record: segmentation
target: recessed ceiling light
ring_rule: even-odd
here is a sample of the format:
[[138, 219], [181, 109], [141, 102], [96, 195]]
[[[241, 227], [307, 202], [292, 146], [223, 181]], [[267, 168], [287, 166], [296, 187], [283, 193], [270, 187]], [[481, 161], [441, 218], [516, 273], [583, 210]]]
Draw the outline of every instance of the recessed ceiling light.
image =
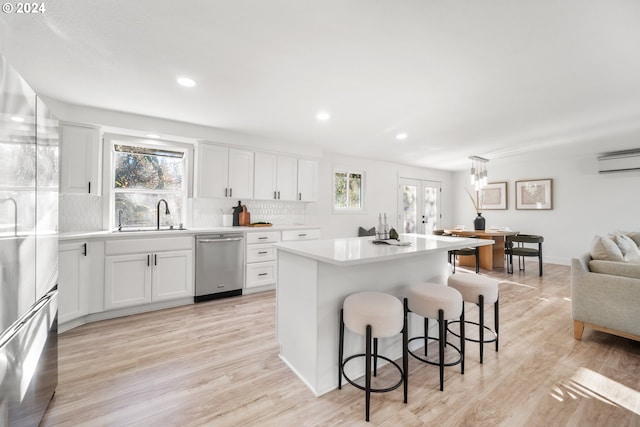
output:
[[190, 78], [186, 77], [178, 77], [177, 80], [178, 84], [185, 87], [194, 87], [196, 84], [194, 80]]
[[405, 133], [399, 133], [396, 135], [396, 139], [399, 140], [403, 140], [407, 139], [408, 135]]
[[11, 119], [12, 121], [20, 123], [24, 122], [24, 118], [22, 117], [16, 116], [12, 116]]
[[151, 133], [150, 133], [146, 135], [148, 138], [152, 138], [155, 139], [159, 138], [159, 135]]
[[324, 112], [319, 112], [316, 117], [320, 121], [325, 121], [329, 120], [331, 116], [330, 115], [328, 112], [326, 112], [322, 111]]

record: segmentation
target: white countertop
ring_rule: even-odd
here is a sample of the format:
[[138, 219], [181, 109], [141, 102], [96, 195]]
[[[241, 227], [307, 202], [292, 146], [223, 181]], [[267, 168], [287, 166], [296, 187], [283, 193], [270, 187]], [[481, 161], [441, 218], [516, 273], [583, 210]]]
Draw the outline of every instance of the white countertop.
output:
[[410, 256], [423, 255], [430, 252], [446, 251], [468, 247], [492, 245], [494, 240], [415, 234], [399, 234], [400, 242], [410, 242], [411, 246], [395, 246], [380, 244], [373, 244], [374, 237], [362, 237], [301, 241], [275, 243], [274, 247], [282, 251], [288, 252], [331, 264], [346, 266], [384, 261]]
[[107, 230], [97, 231], [91, 231], [69, 232], [59, 233], [58, 238], [62, 241], [66, 240], [107, 237], [110, 238], [137, 238], [142, 236], [151, 237], [160, 237], [183, 236], [195, 235], [213, 233], [237, 233], [274, 231], [308, 229], [317, 229], [321, 227], [313, 225], [274, 225], [270, 227], [250, 227], [246, 226], [224, 227], [205, 227], [189, 228], [182, 230], [177, 229], [175, 230], [127, 231], [123, 232]]

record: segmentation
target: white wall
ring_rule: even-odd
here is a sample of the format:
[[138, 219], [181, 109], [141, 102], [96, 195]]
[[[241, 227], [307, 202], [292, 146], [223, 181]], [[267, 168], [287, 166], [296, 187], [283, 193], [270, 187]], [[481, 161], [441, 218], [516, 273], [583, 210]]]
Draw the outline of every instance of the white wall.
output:
[[[491, 160], [488, 165], [490, 182], [508, 181], [508, 210], [485, 210], [486, 226], [509, 226], [512, 230], [544, 236], [543, 255], [545, 262], [568, 265], [571, 258], [589, 251], [593, 236], [610, 233], [619, 230], [640, 230], [640, 201], [638, 197], [640, 186], [640, 171], [598, 174], [595, 156], [575, 154], [527, 160], [523, 157]], [[515, 181], [520, 180], [553, 178], [553, 209], [537, 211], [515, 210]], [[450, 225], [465, 224], [471, 228], [475, 214], [471, 202], [463, 189], [467, 185], [468, 171], [456, 173], [454, 178], [455, 196], [455, 214]]]
[[[443, 194], [442, 201], [443, 224], [451, 221], [453, 200], [449, 197], [453, 172], [406, 166], [388, 162], [351, 157], [326, 152], [319, 162], [318, 186], [319, 202], [306, 204], [305, 223], [312, 224], [319, 224], [322, 228], [323, 238], [331, 238], [353, 236], [357, 236], [358, 226], [368, 228], [376, 226], [379, 213], [387, 213], [389, 224], [398, 230], [398, 177], [412, 178], [437, 181], [441, 181]], [[365, 212], [361, 214], [334, 214], [332, 209], [333, 181], [332, 182], [334, 165], [365, 172]]]

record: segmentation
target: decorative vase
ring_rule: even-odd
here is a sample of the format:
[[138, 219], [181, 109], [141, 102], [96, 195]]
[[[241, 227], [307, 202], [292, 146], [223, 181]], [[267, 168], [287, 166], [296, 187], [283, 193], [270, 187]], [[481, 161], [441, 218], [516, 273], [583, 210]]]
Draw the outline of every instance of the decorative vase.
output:
[[484, 231], [485, 229], [485, 219], [486, 218], [482, 217], [482, 213], [478, 212], [476, 218], [474, 218], [474, 230], [479, 230]]

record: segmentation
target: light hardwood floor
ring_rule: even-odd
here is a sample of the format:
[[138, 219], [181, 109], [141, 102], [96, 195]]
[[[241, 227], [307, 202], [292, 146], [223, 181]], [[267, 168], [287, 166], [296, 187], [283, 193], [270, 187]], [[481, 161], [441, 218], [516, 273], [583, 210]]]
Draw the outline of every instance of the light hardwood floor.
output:
[[[503, 270], [484, 273], [504, 281], [500, 284], [500, 352], [494, 353], [492, 343], [485, 346], [484, 364], [480, 366], [477, 344], [468, 343], [465, 374], [461, 376], [458, 366], [445, 369], [445, 392], [439, 392], [438, 368], [410, 359], [409, 404], [402, 404], [402, 389], [372, 396], [371, 423], [364, 423], [364, 393], [349, 385], [316, 398], [280, 360], [275, 335], [275, 292], [232, 298], [84, 325], [59, 336], [59, 385], [43, 421], [42, 426], [332, 426], [337, 425], [406, 426], [640, 426], [640, 343], [587, 329], [581, 341], [574, 340], [570, 310], [569, 267], [546, 264], [544, 277], [538, 278], [536, 261], [527, 264], [527, 271], [509, 275]], [[477, 308], [468, 306], [467, 317], [477, 317]]]

